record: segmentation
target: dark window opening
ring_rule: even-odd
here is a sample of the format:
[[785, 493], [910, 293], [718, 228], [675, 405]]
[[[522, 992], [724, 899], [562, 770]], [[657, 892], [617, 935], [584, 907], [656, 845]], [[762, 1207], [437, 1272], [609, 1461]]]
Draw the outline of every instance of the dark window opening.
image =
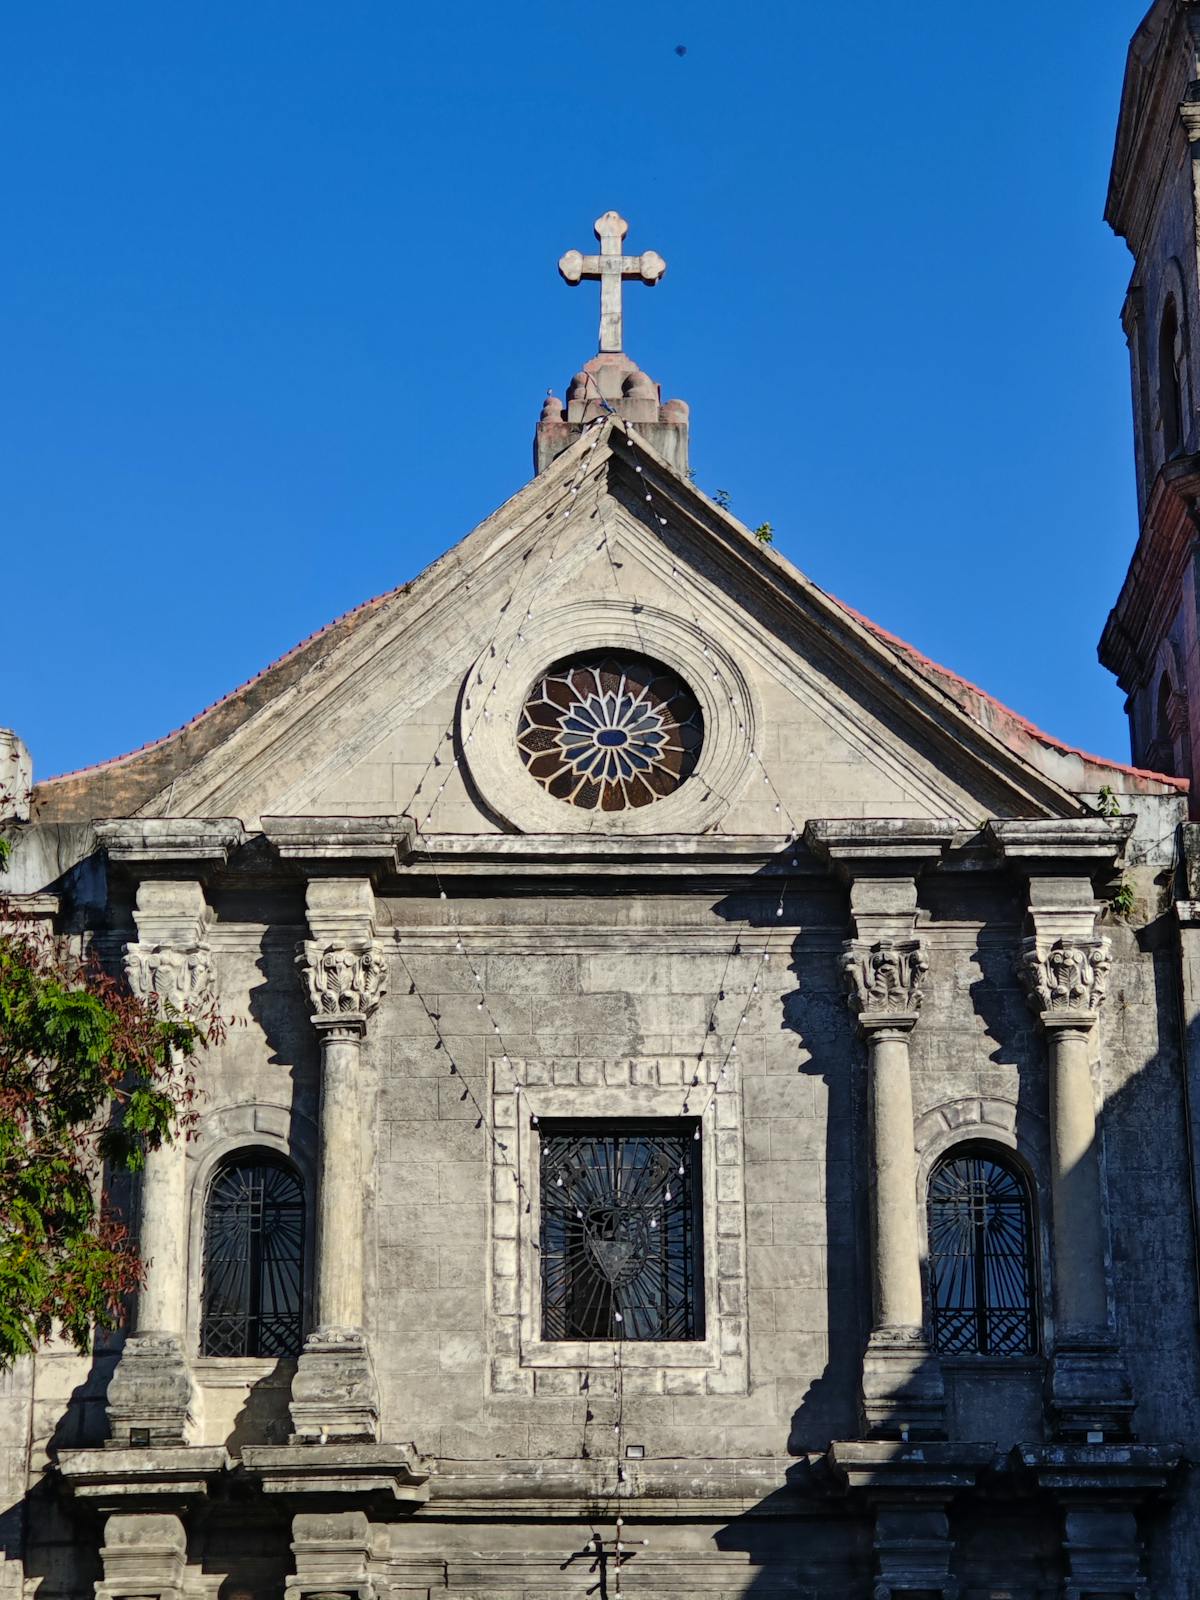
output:
[[1174, 298], [1169, 297], [1164, 308], [1159, 335], [1158, 363], [1159, 404], [1165, 457], [1169, 459], [1180, 453], [1184, 445], [1184, 401], [1185, 379], [1182, 331]]
[[205, 1356], [290, 1356], [298, 1354], [302, 1341], [302, 1289], [305, 1217], [302, 1184], [293, 1169], [285, 1163], [258, 1156], [223, 1164], [211, 1182], [205, 1211], [201, 1349]]
[[683, 1122], [542, 1123], [540, 1168], [542, 1328], [545, 1339], [695, 1340], [704, 1338], [701, 1165], [701, 1145], [695, 1120]]
[[974, 1152], [948, 1157], [936, 1167], [930, 1179], [928, 1197], [929, 1267], [935, 1349], [944, 1354], [985, 1354], [1011, 1356], [1032, 1353], [1036, 1348], [1032, 1210], [1027, 1185], [1015, 1170], [988, 1155]]

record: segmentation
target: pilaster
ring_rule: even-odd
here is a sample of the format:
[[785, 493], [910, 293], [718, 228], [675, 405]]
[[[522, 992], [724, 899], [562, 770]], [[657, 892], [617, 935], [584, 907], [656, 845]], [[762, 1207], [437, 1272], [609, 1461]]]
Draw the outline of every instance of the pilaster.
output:
[[96, 1600], [181, 1600], [186, 1591], [187, 1530], [196, 1514], [228, 1472], [231, 1460], [223, 1447], [178, 1446], [63, 1450], [57, 1457], [55, 1480], [80, 1510], [104, 1518], [100, 1552], [102, 1576], [95, 1586]]
[[1104, 1596], [1126, 1600], [1149, 1600], [1150, 1591], [1138, 1521], [1139, 1510], [1170, 1492], [1179, 1474], [1182, 1453], [1178, 1445], [1119, 1444], [1115, 1445], [1019, 1445], [1010, 1458], [1014, 1486], [1021, 1492], [1036, 1492], [1056, 1505], [1060, 1518], [1064, 1572], [1062, 1600], [1101, 1600]]
[[953, 1499], [971, 1493], [994, 1457], [992, 1444], [909, 1443], [875, 1440], [833, 1443], [825, 1461], [834, 1484], [873, 1514], [874, 1577], [871, 1600], [957, 1600], [961, 1589], [952, 1571], [954, 1548], [949, 1512]]
[[294, 1559], [294, 1575], [288, 1579], [284, 1600], [329, 1600], [336, 1595], [339, 1600], [374, 1600], [375, 1590], [370, 1577], [368, 1564], [371, 1552], [371, 1525], [365, 1510], [299, 1512], [293, 1518], [291, 1547]]
[[187, 1537], [182, 1517], [170, 1512], [137, 1511], [110, 1515], [106, 1518], [100, 1555], [104, 1575], [95, 1588], [96, 1600], [182, 1600], [186, 1561]]

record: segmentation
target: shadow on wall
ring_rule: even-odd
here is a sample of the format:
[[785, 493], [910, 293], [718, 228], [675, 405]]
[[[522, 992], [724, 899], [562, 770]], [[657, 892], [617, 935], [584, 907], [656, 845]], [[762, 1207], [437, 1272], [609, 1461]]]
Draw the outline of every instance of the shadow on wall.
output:
[[[793, 933], [788, 962], [763, 989], [766, 1073], [744, 1076], [750, 1348], [751, 1372], [755, 1374], [754, 1334], [771, 1333], [772, 1369], [782, 1397], [790, 1391], [801, 1396], [779, 1449], [791, 1455], [824, 1451], [832, 1440], [857, 1434], [859, 1371], [869, 1320], [869, 1285], [866, 1279], [865, 1137], [862, 1133], [860, 1047], [844, 993], [839, 963], [841, 942], [830, 930], [846, 925], [845, 895], [837, 889], [805, 884], [802, 890], [783, 879], [782, 916], [778, 915], [784, 858], [761, 873], [755, 890], [726, 897], [713, 908], [719, 917], [747, 928], [745, 947], [757, 954], [759, 939], [784, 928]], [[783, 1267], [778, 1284], [757, 1269], [756, 1255], [767, 1244], [774, 1248], [764, 1254]], [[782, 1052], [771, 1049], [773, 1029], [792, 1038]]]

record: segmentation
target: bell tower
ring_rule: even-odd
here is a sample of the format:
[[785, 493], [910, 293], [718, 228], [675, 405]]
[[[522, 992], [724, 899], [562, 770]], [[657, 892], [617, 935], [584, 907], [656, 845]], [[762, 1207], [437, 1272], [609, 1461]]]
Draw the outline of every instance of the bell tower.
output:
[[[1125, 690], [1134, 764], [1182, 777], [1200, 776], [1200, 272], [1200, 4], [1195, 0], [1155, 0], [1132, 38], [1128, 53], [1105, 216], [1133, 253], [1134, 266], [1122, 313], [1130, 358], [1139, 523], [1139, 537], [1122, 589], [1101, 636], [1098, 656]], [[1192, 815], [1200, 815], [1200, 796], [1193, 790]]]

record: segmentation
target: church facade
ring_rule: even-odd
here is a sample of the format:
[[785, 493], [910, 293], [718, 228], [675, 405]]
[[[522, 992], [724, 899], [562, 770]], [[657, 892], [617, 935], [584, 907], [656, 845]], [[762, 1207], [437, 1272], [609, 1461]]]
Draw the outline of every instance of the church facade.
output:
[[1199, 5], [1158, 0], [1132, 45], [1109, 211], [1138, 258], [1130, 307], [1143, 533], [1102, 649], [1130, 698], [1135, 766], [1103, 761], [1062, 744], [823, 592], [690, 482], [687, 414], [622, 349], [621, 285], [662, 279], [661, 257], [626, 254], [623, 219], [598, 220], [599, 253], [563, 256], [563, 277], [601, 283], [601, 348], [537, 423], [534, 479], [428, 571], [343, 617], [171, 736], [101, 766], [36, 783], [13, 736], [8, 899], [166, 1005], [214, 1004], [232, 1026], [199, 1061], [196, 1137], [155, 1152], [131, 1205], [148, 1271], [128, 1328], [84, 1358], [56, 1345], [0, 1378], [0, 1594], [54, 1600], [473, 1600], [851, 1597], [1187, 1600], [1200, 1585], [1200, 1491], [1186, 1468], [1200, 1447], [1200, 844], [1189, 816], [1195, 642], [1190, 479], [1200, 458], [1190, 374], [1196, 317]]

